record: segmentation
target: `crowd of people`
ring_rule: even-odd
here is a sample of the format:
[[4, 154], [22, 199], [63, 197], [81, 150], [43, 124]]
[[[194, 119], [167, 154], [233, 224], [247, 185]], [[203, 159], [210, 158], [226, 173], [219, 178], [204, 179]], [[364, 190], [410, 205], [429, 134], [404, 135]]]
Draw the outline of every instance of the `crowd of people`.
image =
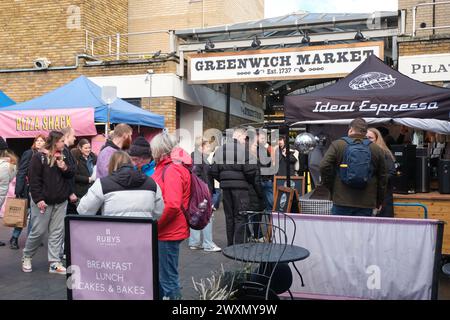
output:
[[[22, 267], [23, 272], [32, 272], [32, 259], [44, 240], [44, 235], [48, 234], [48, 257], [50, 273], [65, 274], [64, 258], [64, 218], [67, 214], [148, 217], [158, 220], [160, 295], [169, 299], [181, 299], [178, 263], [181, 242], [188, 239], [189, 249], [217, 252], [222, 250], [213, 240], [213, 217], [202, 231], [190, 229], [182, 208], [188, 208], [191, 194], [191, 174], [195, 174], [207, 184], [212, 198], [212, 211], [218, 210], [222, 198], [225, 217], [227, 245], [243, 242], [245, 237], [252, 236], [258, 241], [259, 230], [245, 230], [239, 227], [247, 222], [247, 212], [258, 212], [271, 211], [273, 207], [273, 177], [277, 175], [295, 175], [298, 169], [299, 156], [292, 152], [286, 153], [288, 145], [283, 136], [274, 147], [268, 144], [266, 131], [249, 132], [242, 128], [235, 129], [229, 140], [220, 145], [201, 137], [196, 138], [194, 152], [190, 155], [179, 147], [175, 138], [164, 132], [154, 136], [150, 143], [142, 136], [132, 140], [133, 129], [125, 124], [117, 124], [98, 155], [93, 154], [89, 140], [82, 138], [74, 148], [76, 138], [74, 128], [50, 132], [47, 137], [40, 135], [35, 138], [31, 148], [24, 153], [19, 161], [0, 136], [0, 206], [4, 203], [7, 192], [14, 184], [13, 192], [16, 198], [28, 198], [30, 204], [28, 234], [23, 252]], [[382, 216], [392, 216], [392, 188], [388, 178], [395, 173], [393, 156], [383, 139], [382, 133], [378, 129], [368, 127], [363, 119], [355, 119], [350, 125], [348, 139], [335, 140], [325, 154], [320, 166], [321, 183], [331, 191], [333, 203], [333, 214], [372, 216], [375, 210]], [[369, 176], [363, 188], [353, 188], [340, 173], [346, 160], [348, 145], [358, 144], [368, 149], [370, 156]], [[10, 241], [10, 249], [19, 249], [20, 228], [14, 228]], [[261, 217], [252, 213], [252, 222], [257, 223]], [[269, 174], [265, 169], [275, 165], [276, 171]]]

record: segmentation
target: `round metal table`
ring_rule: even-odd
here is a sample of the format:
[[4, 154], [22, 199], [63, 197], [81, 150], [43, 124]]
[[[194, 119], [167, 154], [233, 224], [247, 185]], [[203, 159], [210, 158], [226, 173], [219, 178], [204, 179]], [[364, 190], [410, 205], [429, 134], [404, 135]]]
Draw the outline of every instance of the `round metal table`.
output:
[[300, 246], [280, 244], [276, 243], [246, 243], [244, 244], [236, 244], [223, 249], [223, 255], [229, 258], [245, 262], [268, 263], [285, 263], [298, 261], [306, 259], [310, 254], [308, 250]]

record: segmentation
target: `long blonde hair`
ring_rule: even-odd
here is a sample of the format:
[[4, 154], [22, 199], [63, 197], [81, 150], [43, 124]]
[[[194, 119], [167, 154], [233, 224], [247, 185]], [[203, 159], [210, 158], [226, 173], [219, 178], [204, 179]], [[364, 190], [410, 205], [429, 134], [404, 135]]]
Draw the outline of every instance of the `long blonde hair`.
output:
[[132, 165], [132, 161], [130, 157], [126, 152], [120, 150], [115, 152], [114, 152], [110, 160], [108, 170], [108, 174], [110, 175], [124, 165]]
[[366, 130], [372, 132], [375, 136], [375, 142], [384, 152], [390, 156], [393, 161], [395, 161], [395, 157], [387, 146], [379, 130], [375, 128], [369, 128]]

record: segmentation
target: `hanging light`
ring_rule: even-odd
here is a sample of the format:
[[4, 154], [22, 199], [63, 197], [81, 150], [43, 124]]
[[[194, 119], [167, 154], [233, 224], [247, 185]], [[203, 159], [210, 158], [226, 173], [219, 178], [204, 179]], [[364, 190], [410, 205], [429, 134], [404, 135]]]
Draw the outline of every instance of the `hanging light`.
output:
[[310, 38], [307, 32], [304, 32], [303, 35], [303, 37], [301, 41], [302, 44], [309, 44], [310, 42]]
[[215, 45], [210, 39], [208, 39], [205, 45], [205, 50], [210, 50], [214, 49]]
[[254, 48], [259, 48], [261, 46], [261, 42], [256, 35], [255, 35], [251, 44], [251, 47]]
[[360, 41], [365, 41], [366, 39], [362, 33], [361, 30], [358, 30], [356, 34], [355, 35], [354, 39]]

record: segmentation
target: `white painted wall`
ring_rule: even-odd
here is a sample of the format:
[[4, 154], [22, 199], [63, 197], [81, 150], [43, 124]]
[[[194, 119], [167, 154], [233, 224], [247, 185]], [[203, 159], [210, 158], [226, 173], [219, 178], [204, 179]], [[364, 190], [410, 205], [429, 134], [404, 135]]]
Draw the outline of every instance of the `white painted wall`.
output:
[[[151, 97], [174, 97], [179, 101], [189, 104], [199, 106], [204, 106], [217, 111], [226, 112], [226, 95], [201, 85], [189, 85], [175, 74], [153, 74], [151, 77]], [[150, 81], [146, 81], [147, 75], [141, 75], [118, 76], [98, 77], [90, 77], [89, 79], [100, 86], [117, 86], [117, 95], [121, 98], [129, 98], [150, 97]], [[230, 111], [232, 115], [246, 119], [250, 122], [262, 122], [264, 119], [264, 111], [260, 108], [249, 104], [237, 99], [231, 98]], [[256, 112], [258, 116], [249, 115], [249, 112]]]
[[180, 120], [179, 141], [179, 146], [190, 153], [194, 150], [195, 138], [202, 135], [203, 127], [202, 125], [203, 121], [203, 107], [180, 104]]

